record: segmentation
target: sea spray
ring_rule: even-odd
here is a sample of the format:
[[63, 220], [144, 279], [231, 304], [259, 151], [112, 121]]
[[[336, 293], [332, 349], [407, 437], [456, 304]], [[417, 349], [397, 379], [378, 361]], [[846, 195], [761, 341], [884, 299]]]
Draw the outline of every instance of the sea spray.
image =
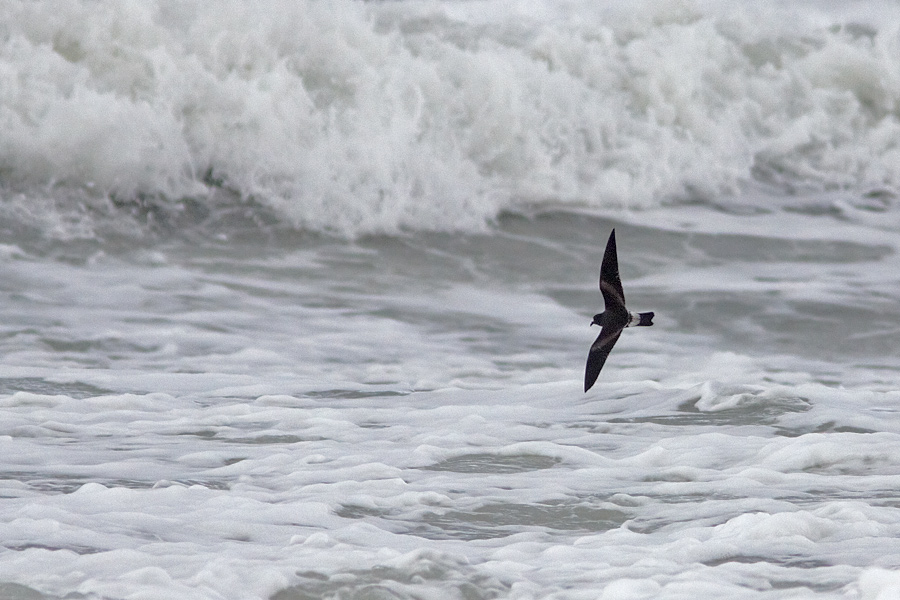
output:
[[793, 192], [842, 189], [890, 198], [900, 184], [900, 79], [894, 64], [900, 38], [892, 22], [860, 23], [838, 15], [824, 21], [820, 13], [794, 14], [773, 6], [715, 8], [699, 3], [645, 2], [634, 12], [578, 0], [561, 7], [537, 1], [512, 10], [500, 4], [313, 2], [309, 1], [260, 4], [232, 1], [212, 7], [201, 3], [101, 4], [70, 2], [5, 2], [0, 39], [0, 171], [4, 202], [48, 186], [72, 202], [58, 210], [107, 209], [110, 197], [120, 204], [174, 206], [193, 201], [212, 211], [240, 209], [268, 215], [290, 227], [350, 235], [405, 230], [478, 231], [504, 210], [516, 211], [538, 202], [586, 208], [647, 207], [678, 201], [720, 201], [754, 188]]

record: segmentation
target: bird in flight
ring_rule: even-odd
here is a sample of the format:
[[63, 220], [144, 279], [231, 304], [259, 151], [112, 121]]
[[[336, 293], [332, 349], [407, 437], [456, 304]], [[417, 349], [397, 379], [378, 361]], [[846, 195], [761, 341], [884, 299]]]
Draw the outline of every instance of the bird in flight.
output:
[[632, 326], [651, 326], [654, 312], [645, 312], [641, 313], [629, 311], [625, 305], [624, 293], [620, 279], [618, 266], [615, 235], [614, 228], [609, 237], [601, 267], [599, 287], [605, 303], [605, 312], [594, 315], [592, 323], [601, 326], [601, 332], [591, 347], [588, 355], [585, 373], [584, 389], [586, 393], [594, 384], [613, 347], [619, 338], [624, 328]]

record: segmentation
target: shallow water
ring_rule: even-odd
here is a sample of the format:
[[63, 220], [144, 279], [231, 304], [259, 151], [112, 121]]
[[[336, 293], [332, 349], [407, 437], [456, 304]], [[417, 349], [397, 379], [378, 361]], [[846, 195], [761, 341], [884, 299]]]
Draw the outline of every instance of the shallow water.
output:
[[[0, 3], [0, 599], [232, 598], [299, 599], [887, 598], [900, 594], [900, 274], [897, 47], [900, 16], [891, 2], [856, 6], [773, 1], [756, 5], [647, 1], [635, 12], [596, 2], [332, 3], [281, 3], [275, 11], [235, 1], [212, 10], [201, 4]], [[598, 331], [588, 325], [603, 303], [596, 285], [603, 248], [614, 227], [628, 307], [656, 312], [655, 327], [626, 330], [590, 393], [582, 393], [584, 358]]]
[[[177, 240], [115, 256], [100, 254], [75, 264], [20, 253], [3, 262], [3, 393], [2, 578], [53, 598], [72, 593], [123, 598], [131, 594], [295, 598], [330, 597], [568, 597], [620, 593], [626, 597], [728, 594], [742, 597], [788, 590], [800, 596], [846, 595], [898, 562], [898, 476], [897, 339], [883, 332], [898, 288], [896, 278], [883, 281], [878, 294], [865, 294], [856, 283], [897, 267], [889, 233], [861, 243], [851, 226], [819, 216], [828, 227], [847, 227], [847, 240], [746, 236], [739, 238], [741, 262], [729, 254], [733, 235], [675, 231], [585, 215], [543, 213], [532, 218], [504, 216], [492, 235], [413, 235], [345, 243], [301, 235], [295, 243], [200, 250]], [[604, 234], [616, 226], [626, 293], [632, 306], [658, 311], [656, 327], [626, 332], [590, 394], [580, 392], [584, 356], [595, 332], [587, 325], [600, 300], [595, 281]], [[683, 218], [742, 220], [701, 209], [684, 209]], [[797, 277], [820, 284], [798, 287]]]

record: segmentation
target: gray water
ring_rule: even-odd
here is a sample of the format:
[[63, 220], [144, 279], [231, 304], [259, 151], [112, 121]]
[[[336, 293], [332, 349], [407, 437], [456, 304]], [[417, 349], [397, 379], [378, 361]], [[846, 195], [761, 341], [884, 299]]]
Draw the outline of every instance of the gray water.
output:
[[[613, 593], [629, 597], [727, 594], [739, 598], [788, 590], [796, 597], [849, 594], [897, 567], [897, 399], [896, 277], [879, 278], [897, 268], [894, 234], [872, 231], [869, 243], [858, 240], [859, 225], [844, 225], [828, 216], [802, 216], [812, 228], [845, 228], [845, 239], [746, 235], [726, 231], [747, 218], [690, 207], [679, 214], [718, 223], [721, 233], [667, 230], [637, 222], [555, 212], [503, 217], [490, 235], [415, 234], [345, 242], [307, 235], [249, 238], [232, 245], [172, 238], [113, 254], [101, 248], [62, 260], [62, 248], [29, 251], [27, 239], [2, 261], [2, 368], [3, 444], [1, 577], [19, 597], [125, 597], [131, 593], [273, 598], [454, 596], [480, 598]], [[626, 331], [591, 393], [581, 393], [583, 361], [596, 330], [587, 326], [601, 302], [596, 281], [605, 235], [615, 226], [628, 305], [657, 311], [655, 327]]]
[[[26, 599], [581, 599], [786, 598], [881, 600], [900, 596], [900, 391], [900, 292], [899, 7], [889, 0], [860, 3], [648, 0], [629, 6], [600, 0], [323, 2], [306, 0], [118, 3], [0, 0], [0, 598]], [[656, 312], [655, 326], [625, 330], [592, 390], [582, 393], [585, 358], [598, 330], [588, 324], [602, 306], [598, 278], [603, 248], [614, 227], [628, 308]]]

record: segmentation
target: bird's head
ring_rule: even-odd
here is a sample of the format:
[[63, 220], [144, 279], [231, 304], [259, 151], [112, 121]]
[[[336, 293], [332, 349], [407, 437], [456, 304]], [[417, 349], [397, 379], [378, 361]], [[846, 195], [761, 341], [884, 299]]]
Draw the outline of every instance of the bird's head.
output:
[[603, 326], [603, 317], [604, 313], [600, 313], [595, 315], [594, 315], [592, 323], [591, 321], [591, 326], [595, 325]]

